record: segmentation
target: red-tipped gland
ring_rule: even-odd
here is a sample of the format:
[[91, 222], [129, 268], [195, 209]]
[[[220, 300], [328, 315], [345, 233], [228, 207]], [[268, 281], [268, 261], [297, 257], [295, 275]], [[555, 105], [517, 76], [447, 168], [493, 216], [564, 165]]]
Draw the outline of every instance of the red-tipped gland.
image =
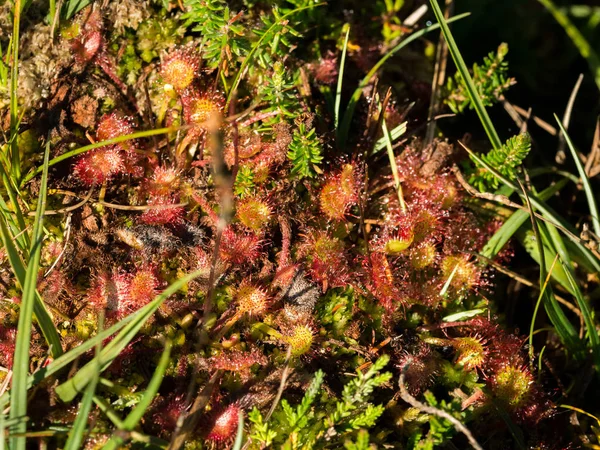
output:
[[223, 410], [215, 415], [215, 420], [210, 430], [207, 435], [207, 440], [208, 440], [215, 444], [222, 444], [234, 438], [236, 434], [240, 415], [243, 414], [242, 410], [237, 403], [233, 403]]
[[414, 233], [412, 227], [407, 226], [405, 227], [399, 227], [393, 230], [390, 230], [385, 233], [382, 243], [382, 249], [386, 254], [394, 256], [400, 254], [410, 247], [414, 239]]
[[161, 436], [168, 436], [175, 430], [179, 417], [183, 414], [186, 408], [187, 404], [185, 400], [185, 395], [171, 393], [169, 396], [155, 400], [152, 407], [151, 423], [155, 425], [158, 432]]
[[290, 346], [291, 354], [292, 357], [299, 357], [309, 352], [313, 344], [315, 336], [315, 332], [310, 324], [297, 324], [292, 326], [286, 330], [282, 337], [283, 342]]
[[525, 406], [533, 393], [534, 384], [534, 380], [533, 376], [527, 367], [523, 365], [507, 364], [502, 366], [492, 375], [487, 379], [495, 395], [502, 403], [512, 408], [519, 408]]
[[253, 317], [258, 317], [263, 315], [268, 310], [270, 302], [269, 296], [264, 289], [244, 280], [239, 287], [235, 295], [235, 300], [237, 304], [237, 312], [241, 315], [247, 315]]
[[364, 261], [363, 265], [366, 271], [367, 281], [367, 286], [369, 290], [379, 301], [386, 309], [390, 310], [394, 308], [398, 301], [399, 293], [389, 263], [385, 254], [376, 252], [372, 252], [369, 258]]
[[175, 206], [163, 203], [155, 200], [152, 200], [147, 203], [151, 207], [147, 209], [140, 215], [139, 221], [148, 225], [175, 225], [181, 223], [182, 219], [185, 214], [185, 209], [181, 206]]
[[[135, 131], [135, 126], [132, 118], [118, 111], [115, 111], [109, 114], [105, 114], [99, 121], [96, 131], [96, 138], [99, 142], [134, 133]], [[116, 147], [128, 151], [135, 149], [135, 143], [131, 140], [116, 143]]]
[[415, 219], [414, 230], [414, 238], [415, 242], [420, 242], [429, 238], [434, 238], [433, 233], [438, 229], [440, 222], [438, 215], [434, 213], [435, 212], [430, 209], [425, 208], [418, 212]]
[[176, 49], [167, 55], [162, 62], [160, 73], [165, 83], [165, 89], [171, 88], [180, 93], [192, 85], [200, 68], [201, 62], [200, 56], [192, 52], [191, 49]]
[[11, 328], [7, 328], [1, 325], [0, 326], [0, 365], [10, 370], [13, 364], [13, 356], [15, 348], [16, 332], [18, 330]]
[[225, 104], [224, 98], [220, 93], [213, 91], [209, 91], [202, 93], [194, 89], [189, 89], [182, 96], [182, 100], [184, 112], [184, 116], [187, 123], [194, 125], [201, 130], [216, 130], [221, 126], [222, 116]]
[[153, 300], [159, 292], [160, 283], [153, 269], [141, 269], [134, 274], [129, 283], [129, 300], [130, 300], [132, 309], [136, 310]]
[[477, 284], [479, 280], [480, 272], [475, 263], [469, 261], [467, 256], [457, 255], [451, 255], [445, 257], [442, 262], [442, 271], [445, 281], [450, 280], [450, 285], [459, 291], [469, 290]]
[[121, 172], [122, 174], [124, 159], [120, 151], [114, 147], [93, 150], [82, 156], [76, 163], [73, 169], [73, 175], [82, 183], [89, 186], [100, 184], [110, 179]]
[[146, 180], [147, 191], [150, 197], [159, 198], [170, 198], [175, 197], [178, 195], [181, 184], [181, 172], [176, 169], [168, 167], [157, 167], [154, 171], [150, 179]]
[[471, 370], [482, 367], [482, 366], [486, 361], [488, 354], [485, 343], [481, 338], [475, 337], [460, 337], [452, 340], [452, 345], [455, 349], [457, 353], [456, 356], [456, 363], [462, 366], [467, 370]]
[[355, 168], [350, 164], [345, 164], [341, 172], [329, 179], [323, 187], [319, 196], [321, 209], [328, 218], [334, 220], [343, 220], [348, 211], [351, 206], [357, 203], [358, 197], [358, 184], [356, 180]]
[[265, 366], [268, 362], [268, 360], [258, 349], [253, 349], [250, 351], [238, 351], [240, 350], [225, 351], [217, 356], [210, 358], [210, 366], [214, 369], [219, 370], [246, 373], [255, 365]]
[[309, 264], [308, 271], [311, 277], [314, 281], [322, 283], [324, 291], [329, 287], [336, 287], [344, 285], [348, 280], [348, 268], [345, 262], [346, 258], [344, 247], [344, 243], [340, 240], [331, 236], [327, 233], [323, 231], [314, 231], [306, 237], [305, 241], [299, 249], [299, 256], [307, 257]]
[[220, 257], [226, 262], [236, 265], [247, 263], [255, 264], [261, 253], [261, 243], [259, 239], [255, 234], [236, 232], [232, 228], [227, 228], [223, 233], [220, 249]]
[[412, 248], [410, 254], [410, 262], [413, 268], [420, 270], [424, 269], [433, 265], [435, 262], [437, 254], [436, 247], [432, 242], [423, 242], [417, 246]]
[[117, 271], [111, 275], [103, 272], [96, 275], [86, 297], [88, 304], [98, 310], [104, 309], [108, 318], [115, 318], [119, 319], [125, 316], [131, 312], [129, 298], [129, 275]]
[[238, 204], [237, 211], [237, 216], [243, 225], [255, 232], [261, 231], [269, 222], [271, 220], [272, 210], [269, 204], [262, 200], [255, 198], [250, 198], [243, 200]]

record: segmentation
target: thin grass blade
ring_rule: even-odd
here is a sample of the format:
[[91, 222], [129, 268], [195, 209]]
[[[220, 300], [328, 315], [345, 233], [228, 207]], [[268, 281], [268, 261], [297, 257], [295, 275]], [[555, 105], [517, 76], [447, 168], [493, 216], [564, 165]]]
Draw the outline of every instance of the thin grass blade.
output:
[[552, 0], [537, 0], [552, 14], [554, 18], [563, 28], [574, 44], [578, 49], [582, 57], [585, 58], [594, 77], [598, 89], [600, 89], [600, 57], [586, 39], [576, 26], [572, 24], [567, 15], [562, 12], [553, 2]]
[[600, 236], [600, 218], [596, 201], [590, 182], [572, 141], [563, 125], [556, 114], [555, 118], [559, 126], [574, 160], [583, 186], [590, 211], [591, 218], [594, 231], [597, 236]]
[[[141, 400], [121, 424], [121, 429], [129, 432], [134, 431], [140, 421], [156, 395], [164, 377], [168, 365], [172, 347], [172, 342], [168, 340], [155, 371]], [[124, 439], [119, 434], [114, 434], [112, 438], [104, 445], [103, 450], [115, 450], [125, 443]]]
[[80, 369], [72, 378], [58, 386], [56, 390], [57, 395], [65, 402], [72, 401], [78, 393], [82, 392], [88, 384], [91, 376], [99, 365], [101, 372], [105, 370], [136, 335], [145, 322], [149, 319], [165, 300], [170, 296], [174, 294], [190, 281], [206, 273], [205, 269], [201, 269], [185, 276], [174, 282], [151, 302], [143, 308], [143, 312], [131, 322], [127, 324], [121, 332], [102, 350], [101, 354]]
[[[9, 418], [14, 419], [26, 416], [27, 412], [27, 379], [29, 371], [29, 355], [34, 306], [36, 295], [36, 286], [40, 263], [43, 234], [43, 216], [46, 204], [49, 152], [50, 145], [48, 141], [45, 152], [42, 177], [32, 236], [30, 252], [30, 257], [22, 290], [22, 297], [20, 307], [13, 366], [11, 407]], [[26, 437], [12, 437], [11, 442], [11, 450], [26, 450]], [[23, 434], [26, 430], [26, 423], [20, 423], [10, 428], [12, 434]]]
[[[64, 450], [75, 450], [79, 449], [84, 440], [87, 425], [90, 411], [93, 404], [93, 400], [100, 376], [100, 371], [99, 368], [92, 376], [92, 378], [86, 389], [76, 418], [74, 422], [66, 443], [65, 442]], [[100, 340], [96, 347], [96, 355], [98, 355], [101, 349], [102, 342]], [[100, 322], [102, 329], [102, 319]]]
[[437, 0], [429, 0], [437, 20], [441, 27], [442, 32], [447, 43], [449, 51], [466, 86], [469, 97], [474, 107], [494, 149], [501, 149], [502, 143], [488, 114], [480, 98], [474, 83], [467, 67], [455, 41], [446, 20]]
[[13, 8], [13, 33], [11, 38], [12, 50], [11, 84], [10, 93], [10, 136], [11, 160], [10, 175], [17, 181], [20, 177], [20, 157], [17, 138], [19, 126], [18, 97], [18, 70], [19, 54], [20, 34], [21, 0], [15, 0]]
[[[38, 292], [36, 290], [34, 301], [33, 312], [44, 337], [50, 348], [50, 354], [55, 358], [59, 357], [62, 353], [62, 348], [59, 334], [53, 322], [50, 314], [46, 308]], [[0, 220], [0, 236], [10, 264], [17, 280], [21, 286], [25, 286], [26, 273], [26, 269], [16, 248], [14, 245], [12, 236], [2, 217]]]
[[[163, 128], [142, 131], [120, 136], [104, 141], [98, 142], [75, 149], [64, 153], [50, 160], [48, 164], [50, 167], [65, 160], [89, 151], [106, 146], [112, 145], [130, 140], [137, 139], [171, 133], [180, 130], [186, 129], [188, 127], [169, 127]], [[22, 186], [41, 173], [43, 168], [39, 167], [24, 176], [20, 186]]]
[[552, 288], [548, 283], [544, 289], [545, 280], [548, 276], [547, 268], [545, 259], [546, 255], [544, 248], [544, 240], [549, 241], [544, 228], [540, 227], [538, 221], [537, 217], [534, 213], [533, 206], [527, 191], [520, 182], [520, 187], [527, 204], [534, 234], [540, 256], [539, 264], [540, 270], [540, 291], [543, 295], [545, 309], [547, 314], [559, 337], [566, 347], [575, 352], [579, 349], [579, 339], [576, 331], [572, 324], [568, 319], [557, 300], [553, 292]]
[[[554, 225], [562, 232], [578, 247], [582, 254], [594, 268], [596, 272], [600, 272], [600, 261], [594, 255], [581, 241], [578, 236], [578, 232], [570, 224], [560, 217], [557, 213], [538, 197], [529, 192], [526, 193], [530, 201], [543, 215], [546, 219]], [[519, 189], [516, 185], [504, 177], [467, 147], [461, 144], [465, 150], [469, 153], [476, 162], [489, 171], [504, 184], [517, 192]]]
[[[440, 28], [439, 24], [433, 24], [413, 33], [389, 51], [376, 63], [362, 80], [350, 99], [342, 120], [338, 136], [338, 144], [340, 148], [345, 148], [346, 140], [355, 109], [359, 101], [363, 91], [369, 84], [371, 80], [376, 73], [389, 58], [409, 44], [430, 32]], [[471, 13], [465, 13], [453, 17], [446, 22], [451, 23], [462, 19], [469, 16]]]
[[347, 29], [343, 47], [337, 83], [335, 100], [334, 113], [335, 127], [336, 131], [338, 130], [339, 120], [339, 114], [341, 102], [341, 97], [346, 56], [349, 36], [350, 26], [348, 26]]
[[[503, 249], [506, 244], [517, 231], [526, 221], [529, 215], [528, 211], [518, 210], [513, 213], [487, 242], [482, 251], [482, 255], [489, 259], [494, 257]], [[556, 183], [539, 193], [539, 198], [545, 201], [551, 198], [552, 196], [566, 185], [568, 181], [567, 179], [561, 179]]]
[[[403, 135], [407, 130], [407, 122], [403, 122], [397, 126], [389, 132], [389, 140], [393, 142]], [[380, 138], [375, 144], [373, 153], [377, 153], [387, 147], [388, 137], [384, 135], [384, 137]]]

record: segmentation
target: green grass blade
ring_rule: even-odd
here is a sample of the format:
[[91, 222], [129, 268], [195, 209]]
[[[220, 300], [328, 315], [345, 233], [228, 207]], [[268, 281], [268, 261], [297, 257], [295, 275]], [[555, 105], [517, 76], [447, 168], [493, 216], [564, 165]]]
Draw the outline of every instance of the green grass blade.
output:
[[554, 115], [564, 137], [576, 165], [586, 196], [590, 211], [594, 231], [597, 236], [600, 236], [600, 218], [596, 201], [589, 179], [578, 155], [573, 143], [563, 125], [559, 119], [558, 116]]
[[[27, 385], [28, 389], [65, 368], [78, 358], [102, 341], [118, 331], [145, 312], [144, 307], [126, 317], [106, 330], [104, 330], [93, 337], [87, 340], [80, 345], [63, 354], [49, 364], [30, 375], [27, 380]], [[10, 391], [0, 396], [0, 406], [6, 405], [10, 399]]]
[[574, 278], [569, 268], [564, 264], [564, 269], [575, 293], [574, 297], [581, 312], [586, 326], [586, 333], [593, 353], [595, 365], [595, 369], [598, 374], [600, 374], [600, 338], [593, 317], [593, 312], [588, 303], [584, 298], [581, 291]]
[[348, 26], [347, 29], [343, 47], [337, 83], [336, 94], [335, 98], [334, 115], [335, 127], [336, 131], [338, 130], [339, 120], [339, 113], [340, 109], [344, 70], [349, 36], [350, 26]]
[[327, 3], [317, 3], [306, 6], [297, 8], [279, 17], [279, 19], [272, 24], [269, 28], [253, 46], [241, 65], [232, 83], [226, 102], [226, 108], [229, 104], [233, 95], [236, 91], [247, 67], [254, 58], [256, 52], [263, 44], [265, 39], [270, 36], [272, 30], [279, 26], [291, 16], [301, 11], [321, 6], [325, 6]]
[[600, 90], [600, 58], [576, 26], [574, 26], [566, 15], [554, 4], [552, 0], [537, 0], [552, 14], [554, 18], [563, 28], [578, 49], [582, 57], [585, 58], [594, 77], [595, 82]]
[[143, 312], [131, 322], [125, 326], [123, 330], [102, 350], [101, 354], [80, 369], [72, 378], [58, 386], [56, 390], [57, 395], [65, 402], [72, 401], [78, 393], [83, 391], [99, 364], [101, 372], [105, 370], [136, 335], [145, 322], [149, 319], [165, 300], [170, 296], [174, 294], [188, 282], [206, 273], [205, 269], [201, 269], [185, 276], [174, 282], [151, 302], [143, 308]]
[[433, 11], [440, 26], [448, 47], [449, 51], [466, 86], [469, 97], [476, 111], [488, 137], [494, 149], [501, 149], [502, 143], [488, 114], [480, 98], [474, 83], [467, 67], [449, 28], [437, 0], [430, 0]]
[[[355, 109], [359, 101], [363, 91], [369, 84], [371, 80], [376, 73], [385, 63], [391, 57], [409, 44], [430, 32], [440, 28], [439, 24], [433, 24], [413, 33], [390, 50], [376, 63], [362, 80], [357, 88], [354, 92], [349, 102], [343, 117], [338, 135], [338, 145], [341, 149], [345, 147], [347, 137]], [[457, 21], [469, 16], [471, 13], [465, 13], [453, 17], [446, 22], [450, 23]]]
[[[166, 345], [155, 371], [141, 400], [129, 414], [123, 422], [120, 429], [131, 432], [135, 429], [156, 395], [161, 384], [168, 366], [172, 347], [171, 341], [167, 341]], [[104, 445], [103, 450], [114, 450], [122, 446], [126, 442], [123, 438], [115, 433], [112, 438]]]
[[17, 241], [23, 252], [27, 257], [30, 245], [29, 234], [23, 231], [27, 228], [25, 221], [23, 212], [18, 201], [17, 195], [12, 186], [12, 183], [7, 172], [2, 164], [0, 164], [0, 175], [4, 187], [8, 195], [9, 199], [14, 211], [11, 211], [3, 198], [1, 202], [3, 209], [2, 214], [5, 218], [6, 221], [14, 225], [13, 228], [20, 230], [14, 235], [19, 234]]
[[168, 340], [155, 371], [141, 400], [131, 412], [124, 421], [123, 428], [129, 431], [133, 431], [140, 421], [156, 395], [161, 384], [168, 366], [172, 347], [172, 342]]
[[[36, 286], [40, 263], [43, 234], [43, 216], [46, 204], [49, 151], [49, 142], [45, 151], [43, 171], [31, 242], [30, 257], [26, 272], [25, 280], [22, 286], [22, 297], [20, 305], [18, 325], [15, 347], [12, 382], [12, 394], [10, 414], [10, 418], [14, 419], [26, 416], [27, 410], [27, 379], [29, 371], [29, 355], [34, 306], [36, 295]], [[23, 436], [11, 438], [11, 450], [26, 450], [26, 438]], [[23, 434], [26, 430], [26, 423], [20, 423], [10, 428], [12, 434]]]
[[[82, 399], [78, 413], [63, 450], [75, 450], [79, 449], [84, 440], [87, 425], [90, 411], [93, 403], [93, 400], [100, 376], [100, 370], [99, 369], [93, 374]], [[96, 347], [96, 355], [98, 355], [101, 349], [102, 342], [100, 340]], [[102, 319], [99, 323], [102, 324]]]
[[[404, 134], [407, 130], [407, 122], [403, 122], [397, 126], [389, 132], [389, 139], [393, 142]], [[387, 147], [388, 136], [384, 135], [384, 137], [380, 138], [375, 144], [373, 153], [377, 153]]]
[[540, 269], [540, 275], [539, 279], [540, 291], [543, 295], [544, 301], [544, 307], [549, 318], [557, 334], [566, 347], [574, 352], [579, 350], [579, 339], [576, 330], [568, 319], [557, 300], [553, 292], [552, 287], [545, 282], [548, 275], [545, 258], [546, 254], [544, 250], [544, 241], [549, 245], [550, 240], [545, 232], [545, 228], [539, 226], [537, 217], [534, 210], [529, 194], [521, 182], [518, 183], [529, 211], [532, 227], [540, 257], [539, 265]]
[[123, 422], [121, 418], [117, 412], [113, 409], [107, 401], [100, 397], [94, 395], [94, 402], [98, 407], [113, 424], [120, 430], [123, 426]]
[[241, 450], [244, 442], [243, 438], [244, 434], [244, 417], [242, 412], [240, 410], [238, 420], [238, 425], [236, 437], [232, 450]]
[[[493, 258], [497, 255], [516, 232], [526, 221], [529, 215], [528, 211], [518, 210], [513, 213], [487, 242], [482, 251], [482, 255], [489, 259]], [[539, 198], [545, 201], [552, 197], [552, 196], [566, 185], [568, 181], [567, 179], [562, 179], [539, 194]]]
[[[580, 341], [576, 330], [565, 314], [561, 306], [556, 299], [552, 288], [549, 284], [544, 291], [544, 306], [547, 314], [558, 335], [567, 348], [574, 352], [580, 351]], [[541, 256], [539, 265], [540, 267], [540, 292], [542, 290], [545, 280], [548, 275], [544, 242], [549, 243], [550, 239], [545, 228], [539, 226], [537, 216], [531, 215], [536, 235], [536, 239], [539, 251]], [[555, 258], [558, 253], [555, 251], [551, 258]]]
[[21, 0], [15, 0], [13, 10], [13, 33], [11, 38], [12, 48], [11, 86], [10, 91], [10, 134], [11, 162], [10, 173], [14, 180], [20, 179], [20, 157], [17, 138], [19, 125], [18, 96], [18, 64], [19, 60], [20, 28], [21, 6]]
[[[568, 223], [563, 219], [551, 208], [544, 202], [536, 196], [529, 192], [526, 192], [532, 204], [544, 215], [545, 219], [549, 221], [556, 226], [577, 246], [581, 253], [594, 268], [595, 270], [600, 272], [600, 262], [588, 248], [584, 245], [578, 237], [578, 232]], [[463, 147], [472, 157], [476, 162], [489, 171], [505, 185], [516, 191], [520, 190], [516, 185], [504, 177], [498, 172], [467, 147], [463, 145]]]
[[[120, 136], [104, 141], [98, 142], [66, 152], [50, 160], [48, 165], [51, 166], [68, 159], [94, 149], [112, 145], [130, 140], [171, 133], [180, 130], [188, 128], [186, 127], [166, 127], [168, 128], [163, 128], [141, 131], [130, 134]], [[21, 182], [21, 187], [23, 185], [41, 173], [43, 169], [42, 167], [38, 167], [38, 168], [28, 173]]]
[[[51, 354], [55, 359], [62, 354], [62, 349], [60, 337], [51, 317], [42, 300], [38, 292], [36, 290], [34, 301], [33, 312], [44, 337], [51, 350]], [[4, 221], [0, 218], [0, 236], [10, 264], [17, 280], [21, 286], [25, 286], [26, 269], [16, 248], [13, 242], [12, 235], [9, 231]]]
[[541, 290], [535, 305], [534, 310], [530, 324], [529, 341], [529, 351], [530, 363], [532, 363], [534, 357], [533, 334], [534, 336], [535, 323], [541, 302], [544, 297], [547, 286], [552, 275], [555, 267], [555, 265], [558, 259], [558, 255], [554, 259], [550, 267], [549, 272], [545, 279]]
[[[551, 265], [554, 258], [553, 254], [558, 253], [551, 244], [550, 242], [546, 242], [542, 236], [543, 249], [543, 253], [540, 253], [536, 240], [535, 245], [530, 245], [528, 240], [533, 237], [523, 232], [518, 232], [517, 236], [521, 244], [534, 261], [539, 265], [542, 263], [542, 257], [544, 258], [543, 261], [546, 266]], [[552, 279], [554, 280], [570, 292], [571, 288], [567, 277], [562, 268], [563, 267], [559, 265], [554, 268], [552, 275]]]

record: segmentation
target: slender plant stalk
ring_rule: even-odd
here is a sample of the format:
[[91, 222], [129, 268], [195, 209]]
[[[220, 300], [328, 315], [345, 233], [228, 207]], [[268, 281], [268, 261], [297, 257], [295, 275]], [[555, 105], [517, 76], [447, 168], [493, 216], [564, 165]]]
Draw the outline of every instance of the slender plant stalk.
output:
[[502, 148], [502, 143], [488, 114], [479, 96], [475, 85], [467, 67], [450, 30], [448, 24], [438, 3], [437, 0], [430, 0], [433, 11], [448, 45], [449, 51], [466, 86], [468, 94], [492, 145], [495, 150]]
[[11, 79], [10, 108], [10, 131], [11, 153], [11, 165], [10, 172], [13, 179], [18, 180], [20, 177], [20, 157], [18, 145], [19, 112], [18, 109], [18, 70], [19, 54], [20, 32], [21, 4], [21, 0], [15, 0], [13, 11], [13, 34], [11, 39], [12, 43], [12, 56]]
[[[12, 393], [10, 418], [15, 419], [26, 416], [27, 410], [27, 379], [29, 371], [29, 357], [32, 323], [38, 273], [40, 263], [43, 232], [43, 216], [46, 204], [49, 153], [50, 145], [49, 141], [46, 146], [41, 184], [30, 248], [30, 257], [23, 286], [15, 348], [12, 383]], [[11, 438], [11, 450], [26, 450], [26, 438], [21, 436]], [[20, 422], [10, 429], [13, 434], [23, 434], [26, 430], [26, 423]]]
[[346, 58], [350, 27], [348, 26], [344, 42], [342, 54], [340, 63], [340, 67], [338, 77], [336, 91], [334, 115], [335, 127], [336, 131], [338, 130], [341, 99], [342, 88], [343, 84], [343, 78], [345, 67], [345, 62]]
[[572, 24], [567, 15], [562, 12], [554, 3], [552, 0], [538, 0], [553, 16], [556, 21], [560, 24], [578, 49], [582, 57], [585, 58], [594, 77], [595, 82], [600, 90], [600, 58], [594, 49], [585, 38], [578, 28]]

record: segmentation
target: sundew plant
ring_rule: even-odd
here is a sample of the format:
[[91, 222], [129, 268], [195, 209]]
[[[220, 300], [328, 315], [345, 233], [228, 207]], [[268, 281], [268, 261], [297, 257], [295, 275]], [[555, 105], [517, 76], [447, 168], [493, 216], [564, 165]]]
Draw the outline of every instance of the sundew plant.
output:
[[[582, 136], [567, 132], [581, 82], [572, 90], [564, 117], [543, 118], [512, 103], [512, 88], [520, 79], [512, 73], [509, 46], [501, 42], [467, 63], [452, 31], [469, 26], [470, 14], [453, 14], [452, 2], [387, 0], [369, 2], [298, 0], [106, 0], [13, 0], [0, 5], [0, 393], [0, 449], [287, 449], [543, 449], [600, 448], [599, 390], [600, 348], [596, 308], [600, 292], [600, 222], [597, 204], [600, 130]], [[552, 22], [593, 72], [600, 66], [592, 44], [599, 11], [590, 6], [587, 26], [577, 29], [585, 8], [573, 11], [547, 1], [531, 1], [535, 15]], [[554, 142], [553, 155], [540, 142]]]

